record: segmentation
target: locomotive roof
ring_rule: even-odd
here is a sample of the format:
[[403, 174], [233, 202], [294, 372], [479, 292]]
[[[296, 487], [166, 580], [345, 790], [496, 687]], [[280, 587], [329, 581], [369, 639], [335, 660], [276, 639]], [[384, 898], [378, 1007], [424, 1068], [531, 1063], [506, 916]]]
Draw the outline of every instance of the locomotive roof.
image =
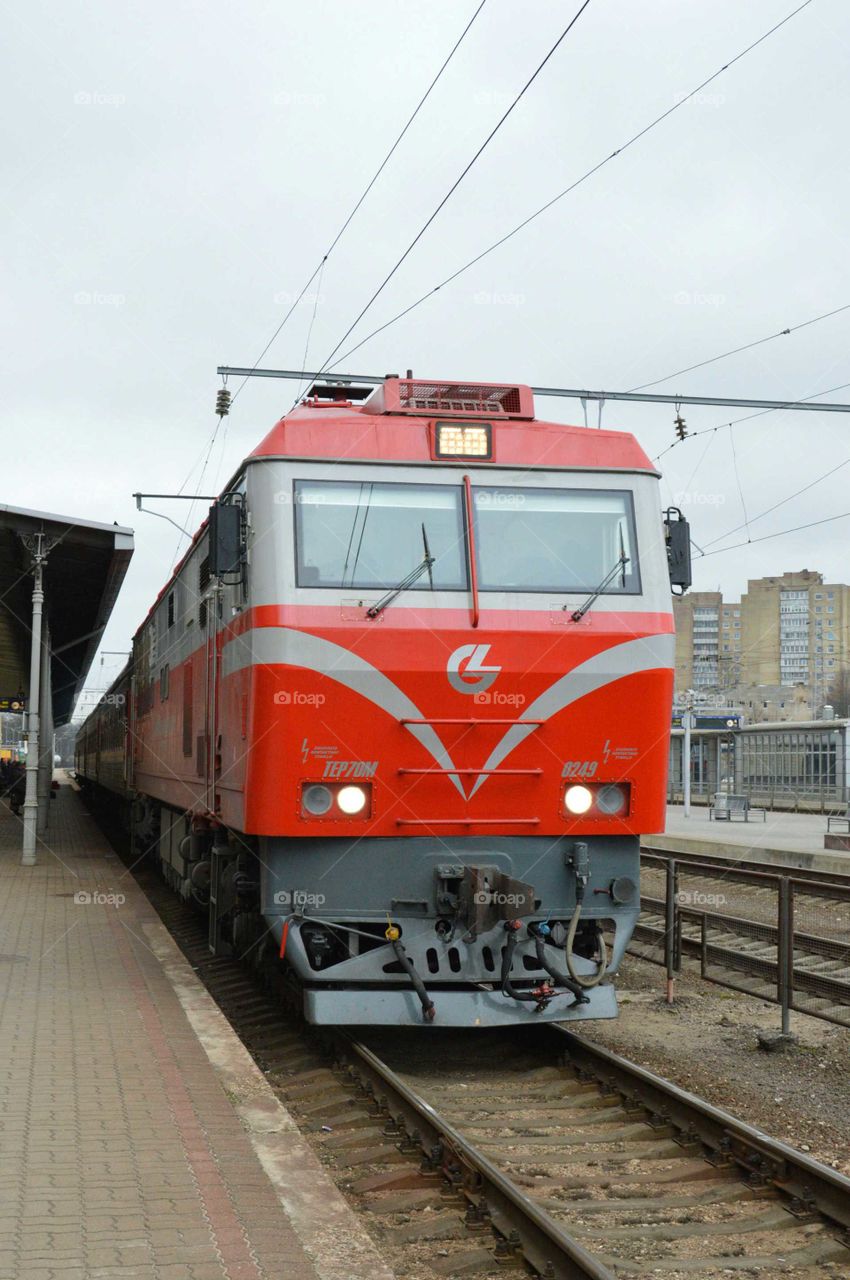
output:
[[[431, 434], [434, 421], [490, 422], [494, 429], [494, 455], [491, 461], [473, 460], [480, 465], [643, 471], [657, 475], [655, 467], [632, 434], [540, 420], [534, 416], [533, 394], [528, 386], [492, 387], [481, 384], [423, 384], [388, 377], [362, 405], [340, 397], [345, 388], [332, 388], [335, 398], [310, 397], [279, 420], [249, 458], [290, 457], [416, 463], [433, 461]], [[404, 388], [417, 386], [438, 390], [444, 394], [421, 399], [405, 396]], [[473, 459], [458, 459], [458, 465], [470, 466]], [[456, 398], [450, 392], [459, 392], [467, 398]]]
[[[247, 458], [246, 462], [276, 457], [412, 463], [432, 463], [431, 434], [434, 421], [487, 422], [494, 426], [494, 457], [489, 460], [440, 458], [440, 465], [489, 466], [641, 472], [659, 474], [632, 434], [540, 420], [534, 416], [534, 399], [530, 386], [440, 382], [386, 377], [361, 404], [345, 397], [348, 392], [359, 399], [363, 389], [329, 385], [321, 388], [278, 421]], [[137, 635], [168, 591], [209, 523], [205, 518], [137, 629]]]

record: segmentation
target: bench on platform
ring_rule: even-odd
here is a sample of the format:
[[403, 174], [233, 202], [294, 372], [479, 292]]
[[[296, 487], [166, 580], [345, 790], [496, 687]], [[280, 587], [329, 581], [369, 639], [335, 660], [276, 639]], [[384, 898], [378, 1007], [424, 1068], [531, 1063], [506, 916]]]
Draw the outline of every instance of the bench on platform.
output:
[[846, 824], [848, 834], [850, 834], [850, 805], [848, 805], [844, 815], [829, 815], [827, 821], [827, 833], [831, 831], [833, 823], [842, 823]]
[[709, 819], [731, 821], [736, 818], [749, 822], [751, 814], [759, 816], [766, 822], [766, 809], [752, 806], [748, 797], [740, 794], [719, 792], [715, 794], [713, 803], [709, 808]]

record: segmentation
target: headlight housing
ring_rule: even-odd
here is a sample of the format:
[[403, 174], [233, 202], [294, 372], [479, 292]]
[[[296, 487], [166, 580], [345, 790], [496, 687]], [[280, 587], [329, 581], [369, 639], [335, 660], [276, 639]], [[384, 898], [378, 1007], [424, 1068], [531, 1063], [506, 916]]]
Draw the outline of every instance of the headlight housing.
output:
[[596, 819], [628, 817], [631, 806], [631, 788], [629, 783], [571, 783], [565, 786], [562, 796], [562, 814], [569, 819], [583, 817]]
[[372, 816], [372, 787], [370, 782], [346, 783], [326, 783], [305, 780], [301, 783], [300, 814], [303, 819], [314, 821], [330, 821], [362, 820]]

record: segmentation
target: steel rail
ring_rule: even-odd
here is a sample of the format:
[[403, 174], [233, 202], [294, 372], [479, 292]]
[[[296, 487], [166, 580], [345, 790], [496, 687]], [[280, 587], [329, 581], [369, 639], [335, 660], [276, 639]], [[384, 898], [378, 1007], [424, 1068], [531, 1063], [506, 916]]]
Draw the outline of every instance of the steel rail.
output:
[[[799, 966], [796, 956], [798, 950], [809, 956], [840, 960], [847, 951], [846, 946], [821, 938], [795, 934], [793, 984], [795, 993], [826, 1001], [835, 1006], [847, 1006], [850, 1017], [850, 983], [827, 974], [811, 972]], [[775, 988], [780, 972], [780, 961], [740, 950], [720, 940], [708, 940], [705, 947], [706, 958], [723, 968], [751, 977], [771, 982]], [[743, 919], [680, 908], [681, 919], [717, 928], [741, 939], [761, 940], [768, 946], [778, 945], [778, 928]], [[638, 920], [633, 936], [635, 941], [657, 946], [663, 942], [667, 930], [662, 923], [655, 925]], [[698, 960], [703, 954], [702, 939], [682, 931], [680, 941], [681, 951]], [[794, 1003], [795, 1010], [847, 1027], [847, 1021], [824, 1015], [821, 1011], [801, 1009]], [[656, 959], [641, 950], [639, 958], [656, 963], [665, 963], [662, 957]], [[703, 975], [705, 980], [725, 985], [710, 975]], [[764, 995], [759, 997], [775, 1002], [779, 997]], [[663, 906], [652, 914], [663, 916]], [[629, 954], [638, 954], [630, 948]]]
[[390, 1119], [393, 1106], [401, 1112], [396, 1122], [405, 1140], [421, 1144], [435, 1173], [439, 1168], [475, 1208], [484, 1199], [492, 1222], [503, 1237], [509, 1250], [519, 1251], [537, 1272], [548, 1280], [615, 1280], [614, 1273], [602, 1265], [562, 1228], [560, 1224], [528, 1196], [485, 1155], [467, 1140], [456, 1128], [441, 1117], [430, 1104], [411, 1088], [367, 1046], [339, 1032], [339, 1038], [357, 1064], [352, 1067], [355, 1078], [366, 1076], [368, 1087]]
[[[756, 877], [788, 878], [805, 887], [806, 892], [812, 892], [812, 896], [830, 896], [818, 891], [826, 887], [837, 889], [839, 898], [850, 893], [850, 874], [844, 874], [756, 861], [749, 858], [737, 860], [687, 850], [663, 848], [642, 843], [640, 851], [642, 856], [663, 861], [675, 860], [691, 869], [701, 864], [710, 872], [722, 871], [727, 878], [739, 882], [749, 881], [755, 886], [761, 881]], [[741, 846], [742, 853], [747, 851]]]
[[[726, 915], [715, 911], [679, 905], [679, 915], [683, 921], [700, 927], [703, 917], [713, 926], [739, 936], [768, 944], [777, 944], [781, 935], [778, 926], [760, 922], [749, 918]], [[850, 968], [850, 952], [846, 943], [820, 935], [809, 934], [794, 929], [795, 949], [829, 959], [844, 960]], [[663, 919], [665, 905], [663, 900], [641, 896], [641, 911]], [[654, 931], [655, 926], [644, 924], [643, 928]], [[850, 991], [850, 984], [841, 984]], [[722, 944], [710, 944], [717, 947]]]
[[621, 1094], [625, 1102], [647, 1107], [655, 1116], [679, 1129], [683, 1141], [693, 1141], [708, 1149], [711, 1163], [738, 1165], [751, 1181], [762, 1180], [790, 1198], [790, 1211], [801, 1215], [814, 1209], [841, 1227], [846, 1234], [850, 1228], [850, 1179], [832, 1169], [654, 1073], [562, 1027], [550, 1024], [547, 1029], [564, 1044], [567, 1060]]
[[[789, 1213], [804, 1218], [816, 1212], [840, 1230], [842, 1243], [850, 1243], [850, 1179], [652, 1072], [560, 1026], [550, 1024], [541, 1029], [551, 1039], [563, 1064], [576, 1070], [581, 1078], [593, 1080], [608, 1093], [620, 1093], [625, 1109], [647, 1111], [651, 1127], [674, 1128], [679, 1145], [700, 1148], [709, 1163], [721, 1168], [737, 1168], [747, 1184], [771, 1187], [782, 1195]], [[556, 1280], [562, 1276], [611, 1280], [612, 1273], [597, 1261], [546, 1212], [365, 1045], [340, 1034], [349, 1058], [349, 1074], [389, 1120], [388, 1132], [400, 1136], [400, 1149], [413, 1152], [419, 1146], [426, 1153], [425, 1168], [443, 1175], [468, 1202], [471, 1214], [485, 1212], [507, 1246], [496, 1256], [505, 1262], [520, 1252], [540, 1275]]]
[[[386, 1120], [385, 1135], [410, 1155], [423, 1151], [423, 1174], [440, 1177], [467, 1202], [467, 1225], [480, 1230], [493, 1226], [497, 1237], [495, 1261], [508, 1264], [524, 1259], [543, 1280], [615, 1280], [615, 1274], [592, 1255], [555, 1219], [365, 1045], [342, 1030], [326, 1028], [321, 1038], [328, 1048], [332, 1046], [362, 1094], [371, 1100], [370, 1115]], [[787, 1208], [804, 1219], [816, 1213], [845, 1229], [844, 1244], [850, 1220], [850, 1180], [651, 1072], [560, 1027], [550, 1024], [536, 1028], [559, 1061], [601, 1086], [603, 1093], [621, 1093], [626, 1111], [642, 1110], [659, 1129], [674, 1130], [683, 1149], [700, 1146], [711, 1164], [738, 1169], [748, 1181], [773, 1187], [788, 1196]], [[205, 932], [188, 906], [142, 867], [141, 886], [187, 956], [208, 957]], [[266, 1011], [276, 1008], [274, 997], [254, 986], [255, 980], [233, 957], [222, 972], [218, 961], [203, 979], [215, 1000], [220, 1002], [252, 1053], [250, 1022], [240, 1031], [238, 1013], [245, 1003], [241, 992], [254, 990]]]

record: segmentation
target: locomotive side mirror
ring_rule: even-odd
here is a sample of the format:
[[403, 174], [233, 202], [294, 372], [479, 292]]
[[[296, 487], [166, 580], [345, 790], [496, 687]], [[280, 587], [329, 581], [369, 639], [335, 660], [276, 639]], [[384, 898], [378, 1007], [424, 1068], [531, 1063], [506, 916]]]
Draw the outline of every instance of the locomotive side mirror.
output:
[[676, 594], [683, 594], [691, 585], [692, 581], [689, 522], [684, 518], [680, 509], [671, 506], [664, 513], [665, 540], [671, 586]]
[[209, 510], [209, 568], [211, 576], [220, 577], [226, 574], [241, 573], [243, 557], [242, 536], [242, 508], [239, 504], [217, 501]]

